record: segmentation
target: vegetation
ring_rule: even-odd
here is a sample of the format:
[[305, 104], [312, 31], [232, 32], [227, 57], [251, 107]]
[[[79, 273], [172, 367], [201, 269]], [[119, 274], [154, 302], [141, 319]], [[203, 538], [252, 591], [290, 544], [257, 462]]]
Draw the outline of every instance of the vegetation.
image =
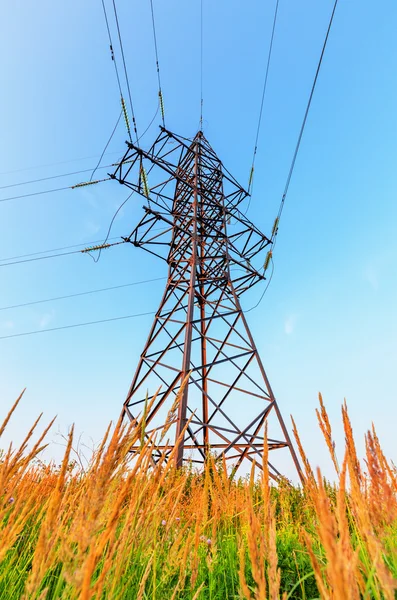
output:
[[[319, 423], [336, 470], [337, 485], [325, 483], [319, 470], [313, 474], [295, 427], [294, 431], [303, 464], [305, 484], [301, 489], [283, 481], [277, 487], [270, 485], [265, 448], [264, 469], [260, 479], [230, 480], [224, 466], [209, 461], [204, 473], [197, 474], [190, 470], [176, 471], [170, 461], [154, 471], [150, 467], [149, 443], [144, 444], [139, 458], [132, 462], [126, 450], [138, 439], [144, 441], [143, 428], [135, 432], [118, 424], [113, 430], [109, 427], [99, 448], [85, 468], [72, 462], [73, 429], [69, 436], [61, 466], [44, 465], [36, 459], [43, 447], [51, 423], [30, 450], [32, 436], [38, 425], [36, 421], [21, 448], [2, 452], [0, 460], [0, 599], [8, 599], [151, 599], [155, 600], [296, 599], [391, 599], [395, 597], [397, 570], [397, 471], [384, 457], [374, 428], [366, 436], [366, 474], [358, 460], [346, 406], [342, 410], [346, 447], [341, 466], [337, 461], [328, 417], [320, 396]], [[18, 400], [0, 430], [0, 436], [4, 431]]]

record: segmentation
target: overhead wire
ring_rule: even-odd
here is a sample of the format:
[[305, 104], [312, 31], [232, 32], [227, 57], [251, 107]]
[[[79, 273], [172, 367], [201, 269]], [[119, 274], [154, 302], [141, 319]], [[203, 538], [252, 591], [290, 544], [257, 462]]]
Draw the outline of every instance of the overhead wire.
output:
[[[86, 248], [79, 250], [65, 252], [53, 254], [52, 255], [40, 256], [18, 260], [8, 262], [4, 262], [0, 264], [0, 268], [2, 267], [31, 262], [64, 256], [76, 254], [84, 254], [84, 253], [88, 254], [92, 251], [96, 251], [105, 245], [101, 243], [99, 246], [95, 246]], [[123, 241], [115, 242], [110, 244], [106, 244], [106, 248], [108, 248], [126, 243], [124, 239]]]
[[[40, 251], [33, 253], [24, 254], [11, 257], [8, 257], [0, 259], [0, 263], [6, 261], [16, 260], [17, 259], [30, 257], [39, 255], [40, 254], [47, 254], [52, 252], [56, 252], [64, 250], [78, 247], [84, 249], [82, 248], [100, 243], [103, 240], [95, 240], [95, 241], [77, 244], [50, 249], [48, 250]], [[108, 238], [113, 241], [113, 240], [120, 239], [119, 237]]]
[[[93, 171], [92, 167], [88, 169], [85, 169], [77, 171], [66, 173], [45, 177], [33, 180], [18, 182], [19, 183], [9, 184], [4, 186], [0, 186], [0, 190], [9, 188], [16, 187], [23, 185], [28, 185], [59, 178], [66, 177], [89, 172]], [[109, 168], [116, 165], [117, 163], [112, 164], [103, 166], [95, 167], [95, 170]]]
[[306, 108], [295, 148], [283, 193], [279, 209], [273, 228], [271, 241], [273, 242], [273, 252], [275, 247], [280, 219], [285, 204], [285, 200], [288, 192], [298, 153], [299, 151], [302, 139], [313, 97], [319, 74], [328, 40], [336, 9], [339, 0], [335, 0], [333, 7], [326, 34], [323, 44], [311, 90]]
[[[5, 175], [22, 172], [24, 171], [31, 170], [40, 169], [59, 165], [64, 164], [97, 158], [100, 156], [98, 155], [92, 155], [94, 156], [82, 157], [74, 159], [70, 159], [65, 161], [61, 161], [47, 164], [28, 167], [23, 168], [4, 172], [0, 172], [0, 176]], [[108, 156], [119, 154], [119, 150], [114, 152], [107, 153]]]
[[203, 128], [203, 0], [200, 0], [200, 132]]
[[161, 111], [163, 125], [165, 128], [165, 119], [164, 102], [161, 84], [160, 72], [158, 52], [157, 36], [156, 32], [154, 12], [153, 0], [150, 0], [152, 24], [155, 51], [156, 67], [158, 83], [158, 88], [159, 103]]
[[144, 131], [139, 137], [139, 141], [143, 138], [152, 125], [154, 121], [156, 118], [161, 106], [160, 103], [161, 102], [158, 102], [156, 110], [153, 117]]
[[[89, 168], [71, 172], [59, 174], [21, 182], [0, 186], [0, 190], [5, 189], [38, 183], [64, 177], [72, 176], [85, 173], [92, 173], [90, 180], [92, 182], [92, 176], [97, 170], [119, 166], [120, 162], [113, 163], [105, 165], [99, 165], [105, 155], [108, 146], [116, 130], [121, 117], [122, 112], [120, 112], [118, 119], [109, 139], [101, 155], [96, 155], [93, 157], [85, 157], [88, 158], [99, 158], [97, 165], [93, 168]], [[156, 111], [143, 133], [140, 135], [139, 140], [141, 140], [151, 127], [160, 109], [160, 104], [157, 103]], [[117, 152], [107, 153], [107, 155], [121, 154], [118, 150]], [[81, 159], [75, 159], [76, 161], [81, 160], [86, 160], [83, 158]], [[75, 162], [73, 160], [64, 162]], [[31, 167], [28, 169], [33, 169], [37, 167]], [[46, 166], [52, 166], [51, 164]], [[61, 189], [67, 189], [66, 187]], [[59, 163], [54, 163], [55, 165]]]
[[[279, 0], [276, 0], [275, 8], [274, 12], [272, 29], [268, 52], [266, 66], [264, 81], [262, 92], [256, 135], [251, 169], [249, 178], [248, 189], [249, 194], [252, 192], [255, 162], [257, 153], [259, 137], [263, 113], [264, 103], [267, 87], [268, 78], [273, 46], [274, 37], [277, 19], [278, 12]], [[251, 196], [249, 196], [249, 200], [246, 212], [247, 214], [250, 204]]]
[[112, 37], [110, 29], [109, 22], [106, 9], [105, 1], [101, 0], [102, 2], [102, 6], [105, 19], [106, 27], [108, 35], [111, 58], [113, 62], [115, 69], [116, 77], [119, 90], [122, 110], [127, 131], [130, 141], [132, 141], [131, 133], [128, 114], [125, 103], [120, 79], [119, 72], [117, 65], [116, 57], [114, 51]]
[[4, 202], [23, 198], [30, 197], [31, 197], [44, 194], [57, 192], [62, 191], [69, 189], [71, 189], [71, 186], [67, 186], [65, 187], [59, 188], [41, 191], [39, 192], [34, 192], [27, 194], [16, 196], [0, 199], [0, 202]]
[[55, 301], [67, 299], [109, 291], [119, 289], [150, 283], [166, 279], [166, 277], [157, 277], [159, 278], [154, 278], [140, 281], [132, 282], [115, 286], [108, 287], [97, 289], [71, 294], [44, 299], [33, 301], [12, 305], [0, 307], [0, 311], [8, 310], [40, 304]]
[[156, 314], [156, 311], [150, 311], [146, 312], [116, 317], [87, 322], [79, 323], [56, 327], [12, 334], [4, 336], [0, 336], [0, 340], [25, 336], [56, 331], [80, 327], [122, 320], [141, 317]]
[[274, 262], [272, 257], [270, 257], [272, 267], [271, 268], [271, 273], [264, 290], [263, 291], [257, 303], [250, 308], [244, 311], [245, 314], [250, 312], [258, 307], [262, 301], [269, 287], [273, 277], [274, 271]]
[[[133, 190], [127, 197], [119, 206], [116, 210], [113, 216], [109, 225], [107, 233], [105, 239], [102, 244], [106, 245], [110, 235], [113, 224], [117, 215], [122, 208], [132, 196], [133, 195], [135, 190]], [[98, 255], [96, 257], [92, 256], [91, 257], [93, 258], [94, 262], [98, 262], [100, 258], [102, 250], [102, 247], [99, 251]]]
[[102, 6], [108, 35], [111, 57], [112, 61], [113, 61], [119, 90], [121, 98], [123, 96], [121, 83], [116, 59], [114, 52], [112, 38], [106, 8], [104, 0], [100, 0], [102, 1]]
[[[137, 144], [139, 147], [139, 141], [136, 121], [131, 92], [128, 74], [126, 64], [123, 45], [119, 23], [116, 5], [115, 0], [112, 0], [117, 29], [118, 35], [123, 64], [128, 93], [130, 103], [131, 111], [133, 122], [134, 131], [136, 138]], [[125, 110], [125, 114], [127, 125], [128, 123], [128, 117]]]
[[121, 110], [115, 125], [107, 142], [101, 154], [97, 164], [91, 174], [89, 182], [90, 180], [91, 182], [96, 171], [100, 168], [100, 164], [107, 149], [116, 131], [120, 121], [123, 111]]
[[52, 189], [35, 192], [33, 192], [26, 194], [10, 197], [0, 199], [0, 202], [12, 201], [13, 200], [36, 196], [51, 193], [68, 190], [69, 189], [74, 189], [82, 187], [85, 187], [89, 185], [93, 185], [104, 182], [110, 180], [110, 177], [99, 180], [79, 183], [71, 186], [67, 186], [59, 188]]
[[[133, 190], [119, 206], [116, 210], [110, 222], [106, 236], [102, 244], [106, 244], [109, 238], [113, 224], [115, 220], [117, 215], [123, 207], [128, 201], [132, 196], [136, 190]], [[160, 103], [158, 103], [157, 109], [152, 119], [144, 131], [139, 138], [138, 141], [143, 138], [143, 137], [147, 132], [150, 128], [154, 121], [157, 115], [158, 111], [160, 107]], [[92, 257], [94, 262], [98, 262], [101, 256], [101, 251], [100, 249], [97, 257]], [[145, 176], [146, 178], [146, 173]], [[150, 203], [149, 199], [148, 200]]]
[[330, 18], [317, 67], [303, 119], [287, 177], [282, 197], [277, 215], [274, 223], [270, 240], [273, 249], [269, 251], [266, 260], [271, 260], [272, 268], [271, 275], [264, 291], [256, 304], [247, 311], [248, 313], [258, 307], [268, 289], [273, 276], [274, 270], [273, 254], [276, 246], [278, 230], [281, 216], [283, 211], [292, 176], [307, 120], [322, 63], [329, 36], [338, 2], [338, 0], [335, 0]]

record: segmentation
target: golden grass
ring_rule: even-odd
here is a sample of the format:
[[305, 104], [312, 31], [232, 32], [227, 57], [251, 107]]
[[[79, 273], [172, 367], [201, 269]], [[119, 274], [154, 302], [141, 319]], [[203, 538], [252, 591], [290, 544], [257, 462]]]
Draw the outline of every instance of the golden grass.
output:
[[[246, 480], [231, 480], [224, 464], [216, 464], [210, 459], [203, 473], [174, 469], [172, 459], [155, 470], [151, 468], [150, 441], [142, 435], [144, 423], [133, 429], [118, 423], [113, 430], [109, 427], [100, 446], [85, 469], [72, 462], [73, 428], [69, 434], [61, 467], [46, 465], [34, 460], [43, 449], [51, 422], [32, 444], [40, 422], [40, 416], [18, 449], [9, 449], [0, 454], [0, 599], [110, 599], [197, 600], [210, 599], [285, 600], [290, 598], [346, 600], [395, 598], [397, 586], [397, 475], [395, 467], [384, 456], [374, 426], [366, 435], [365, 473], [358, 457], [346, 404], [341, 408], [346, 445], [339, 464], [327, 411], [320, 395], [319, 425], [335, 469], [336, 484], [326, 483], [319, 469], [314, 470], [306, 456], [295, 425], [294, 432], [304, 470], [304, 486], [297, 488], [284, 481], [276, 487], [270, 485], [267, 463], [267, 443], [264, 447], [263, 473], [256, 480], [253, 473]], [[139, 458], [132, 461], [127, 449], [141, 440], [142, 448]], [[21, 394], [0, 429], [1, 436], [20, 400]]]

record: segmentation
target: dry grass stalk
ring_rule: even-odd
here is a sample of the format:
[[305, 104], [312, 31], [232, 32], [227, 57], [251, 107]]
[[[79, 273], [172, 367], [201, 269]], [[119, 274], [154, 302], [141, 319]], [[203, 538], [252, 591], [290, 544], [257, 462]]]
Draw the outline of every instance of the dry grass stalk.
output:
[[[219, 558], [233, 535], [237, 557], [235, 564], [241, 595], [250, 600], [277, 600], [285, 596], [277, 549], [286, 533], [292, 532], [305, 541], [321, 598], [332, 600], [356, 600], [374, 589], [379, 598], [393, 599], [397, 583], [384, 558], [387, 551], [385, 539], [397, 520], [397, 496], [396, 473], [383, 454], [374, 428], [366, 435], [366, 457], [368, 477], [364, 477], [359, 463], [347, 410], [344, 405], [343, 414], [346, 442], [345, 458], [340, 469], [338, 486], [332, 488], [325, 483], [319, 470], [315, 478], [294, 423], [294, 431], [305, 468], [304, 498], [299, 491], [298, 513], [295, 504], [298, 490], [282, 481], [277, 488], [271, 488], [268, 461], [267, 428], [264, 437], [262, 480], [255, 480], [254, 469], [248, 482], [231, 482], [224, 459], [221, 465], [210, 456], [202, 476], [175, 468], [175, 449], [167, 462], [164, 457], [153, 470], [152, 451], [156, 433], [149, 433], [133, 424], [126, 426], [119, 421], [113, 430], [109, 427], [100, 446], [87, 467], [80, 472], [70, 467], [71, 431], [60, 470], [50, 466], [31, 466], [45, 440], [45, 434], [28, 450], [38, 420], [17, 451], [10, 450], [3, 455], [0, 464], [0, 480], [3, 484], [0, 508], [0, 558], [6, 559], [15, 549], [28, 522], [33, 522], [37, 532], [31, 539], [33, 564], [25, 585], [25, 598], [44, 598], [51, 593], [47, 577], [57, 564], [63, 565], [58, 575], [64, 586], [63, 599], [95, 600], [104, 597], [120, 600], [130, 597], [132, 585], [134, 597], [144, 599], [151, 591], [158, 600], [166, 597], [175, 600], [189, 588], [189, 598], [205, 597], [212, 578], [216, 578]], [[329, 451], [333, 450], [332, 434], [326, 409], [320, 396], [319, 424]], [[142, 430], [145, 438], [140, 453], [132, 459], [128, 450], [140, 441]], [[295, 558], [297, 579], [304, 574]], [[128, 568], [135, 574], [131, 579], [125, 579]], [[345, 485], [348, 473], [350, 486]], [[10, 505], [8, 498], [15, 495]]]
[[305, 486], [309, 488], [315, 488], [315, 479], [314, 474], [307, 456], [304, 450], [294, 419], [291, 414], [291, 419], [293, 427], [293, 433], [304, 468], [304, 472], [302, 475], [304, 479]]
[[321, 393], [319, 393], [320, 412], [317, 408], [316, 412], [319, 425], [324, 437], [326, 444], [331, 456], [336, 472], [339, 474], [339, 467], [338, 462], [335, 451], [335, 443], [332, 437], [332, 430], [329, 419], [328, 414], [325, 407]]

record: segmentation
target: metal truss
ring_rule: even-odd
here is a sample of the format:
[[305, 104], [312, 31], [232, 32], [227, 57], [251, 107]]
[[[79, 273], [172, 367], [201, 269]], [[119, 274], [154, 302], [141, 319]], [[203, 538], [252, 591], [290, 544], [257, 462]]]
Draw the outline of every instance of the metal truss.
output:
[[[298, 460], [240, 304], [240, 295], [265, 279], [264, 270], [254, 267], [253, 259], [263, 262], [264, 254], [269, 250], [271, 242], [238, 208], [248, 194], [224, 167], [201, 131], [191, 141], [163, 128], [148, 152], [131, 143], [111, 177], [145, 197], [144, 213], [140, 222], [125, 240], [165, 260], [168, 265], [168, 278], [162, 298], [123, 407], [123, 414], [133, 422], [150, 406], [145, 417], [147, 438], [156, 440], [153, 446], [153, 461], [166, 456], [177, 443], [176, 464], [180, 467], [185, 459], [202, 465], [209, 453], [220, 459], [225, 458], [236, 470], [249, 460], [262, 469], [264, 425], [268, 421], [268, 445], [271, 458], [274, 450], [286, 449], [300, 474]], [[271, 476], [278, 480], [280, 472], [270, 459], [269, 468]]]

